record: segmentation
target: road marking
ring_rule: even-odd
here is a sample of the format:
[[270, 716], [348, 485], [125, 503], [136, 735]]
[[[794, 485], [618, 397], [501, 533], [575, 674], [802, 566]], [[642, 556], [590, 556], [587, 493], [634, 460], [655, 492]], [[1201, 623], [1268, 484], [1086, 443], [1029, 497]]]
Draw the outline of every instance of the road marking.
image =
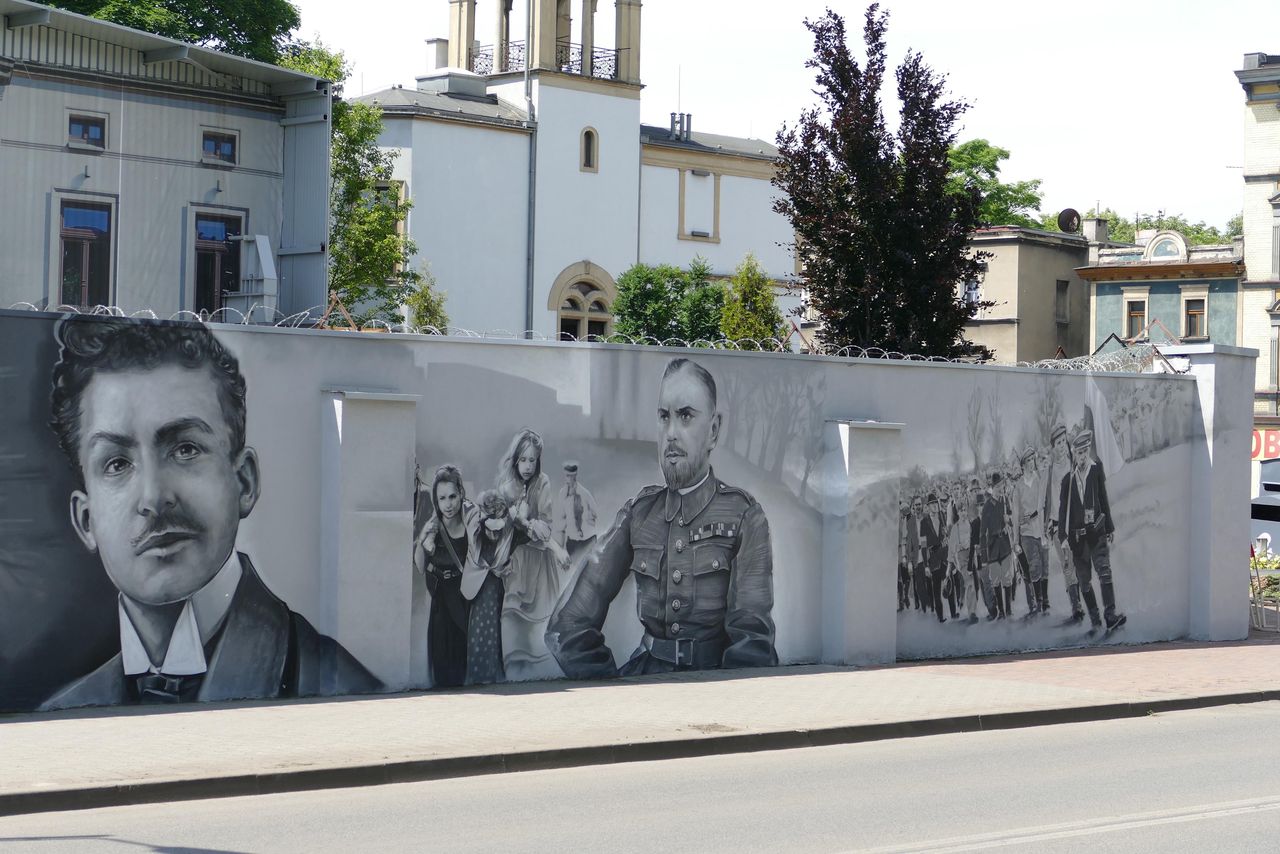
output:
[[1031, 827], [1001, 832], [939, 839], [923, 842], [856, 850], [864, 854], [910, 854], [914, 852], [965, 852], [1122, 831], [1165, 825], [1231, 817], [1280, 809], [1280, 796], [1268, 797], [1133, 814], [1084, 820], [1077, 822]]

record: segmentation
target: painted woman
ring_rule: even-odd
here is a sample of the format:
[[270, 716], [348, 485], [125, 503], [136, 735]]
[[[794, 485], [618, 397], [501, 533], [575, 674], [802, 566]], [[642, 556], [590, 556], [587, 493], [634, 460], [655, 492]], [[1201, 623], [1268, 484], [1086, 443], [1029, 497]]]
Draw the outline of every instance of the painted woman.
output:
[[542, 470], [543, 442], [538, 433], [525, 427], [514, 436], [501, 462], [497, 476], [497, 490], [509, 504], [511, 518], [517, 531], [524, 533], [526, 541], [512, 550], [510, 574], [507, 578], [502, 620], [505, 671], [508, 679], [515, 680], [558, 677], [562, 673], [547, 649], [544, 638], [547, 624], [560, 592], [561, 575], [568, 562], [565, 550], [552, 536], [552, 491], [548, 477]]
[[467, 642], [470, 605], [460, 588], [468, 556], [472, 553], [479, 524], [479, 510], [466, 499], [460, 470], [452, 465], [443, 465], [435, 472], [430, 491], [426, 519], [415, 542], [414, 565], [423, 575], [431, 598], [428, 622], [428, 658], [434, 687], [455, 687], [463, 685], [467, 667]]

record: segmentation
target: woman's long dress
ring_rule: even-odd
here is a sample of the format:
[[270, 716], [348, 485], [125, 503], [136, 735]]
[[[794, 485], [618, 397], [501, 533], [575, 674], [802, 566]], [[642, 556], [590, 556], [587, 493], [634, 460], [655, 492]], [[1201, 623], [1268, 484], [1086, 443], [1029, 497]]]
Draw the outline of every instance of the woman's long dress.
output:
[[458, 538], [449, 537], [449, 541], [462, 564], [458, 564], [442, 540], [447, 534], [442, 525], [437, 537], [437, 546], [428, 563], [426, 579], [431, 598], [428, 627], [428, 651], [434, 687], [456, 687], [464, 684], [467, 668], [468, 625], [470, 604], [461, 593], [461, 579], [468, 552], [468, 537], [466, 531]]
[[524, 509], [529, 541], [513, 550], [511, 560], [511, 574], [506, 580], [506, 590], [502, 608], [502, 628], [505, 674], [512, 681], [552, 678], [564, 675], [545, 644], [546, 627], [560, 593], [561, 571], [553, 554], [546, 545], [551, 536], [552, 498], [549, 479], [542, 473], [526, 489], [517, 507]]

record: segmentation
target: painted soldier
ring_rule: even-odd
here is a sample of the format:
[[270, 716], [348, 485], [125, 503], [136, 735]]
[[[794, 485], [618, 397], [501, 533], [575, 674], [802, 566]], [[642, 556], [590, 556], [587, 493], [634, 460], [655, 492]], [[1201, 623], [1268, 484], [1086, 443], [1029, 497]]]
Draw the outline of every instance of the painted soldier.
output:
[[[546, 643], [569, 678], [590, 678], [709, 668], [775, 665], [771, 543], [767, 519], [760, 505], [744, 491], [717, 480], [710, 466], [710, 455], [721, 434], [722, 415], [717, 409], [716, 382], [703, 367], [680, 357], [668, 363], [660, 388], [658, 409], [660, 465], [667, 485], [647, 487], [625, 504], [592, 560], [585, 565], [571, 592], [551, 618]], [[640, 645], [620, 669], [601, 632], [607, 613], [629, 573], [636, 580], [638, 617], [645, 631]]]
[[[1078, 434], [1073, 444], [1075, 455], [1075, 469], [1062, 481], [1059, 514], [1059, 534], [1069, 545], [1080, 590], [1094, 628], [1102, 627], [1104, 617], [1108, 632], [1126, 623], [1125, 615], [1117, 612], [1109, 555], [1109, 545], [1115, 536], [1102, 465], [1092, 459], [1092, 433], [1086, 430]], [[1093, 573], [1097, 575], [1103, 601], [1104, 612], [1101, 618], [1092, 584]]]
[[1062, 573], [1072, 614], [1067, 622], [1073, 624], [1081, 622], [1084, 616], [1073, 559], [1060, 532], [1059, 515], [1063, 486], [1073, 467], [1065, 426], [1058, 424], [1051, 431], [1051, 442], [1052, 448], [1046, 487], [1047, 531], [1050, 543], [1050, 553]]
[[1020, 563], [1024, 572], [1030, 614], [1047, 614], [1049, 610], [1047, 575], [1047, 555], [1043, 545], [1046, 513], [1044, 488], [1037, 466], [1037, 455], [1034, 448], [1027, 447], [1021, 457], [1021, 477], [1018, 482], [1013, 508], [1016, 518], [1014, 527], [1016, 532], [1015, 549], [1021, 556]]
[[946, 534], [945, 517], [940, 508], [939, 496], [932, 492], [928, 497], [927, 511], [920, 523], [920, 536], [925, 552], [926, 579], [925, 584], [926, 594], [938, 621], [945, 622], [942, 604], [944, 575], [946, 571]]

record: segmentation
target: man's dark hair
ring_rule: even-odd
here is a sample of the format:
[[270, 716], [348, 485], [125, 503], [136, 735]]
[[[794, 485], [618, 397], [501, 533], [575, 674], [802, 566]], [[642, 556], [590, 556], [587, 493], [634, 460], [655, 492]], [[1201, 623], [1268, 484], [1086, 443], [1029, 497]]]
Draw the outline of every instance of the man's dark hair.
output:
[[686, 358], [680, 357], [671, 360], [664, 371], [663, 381], [680, 370], [687, 369], [699, 380], [706, 390], [710, 398], [711, 410], [715, 412], [717, 405], [717, 392], [715, 380], [709, 372], [700, 365]]
[[60, 355], [52, 376], [51, 424], [60, 446], [83, 481], [83, 472], [79, 456], [81, 405], [82, 395], [96, 372], [151, 370], [166, 364], [192, 369], [207, 368], [215, 380], [220, 404], [230, 435], [232, 455], [238, 454], [245, 446], [246, 405], [246, 384], [235, 359], [204, 325], [166, 322], [159, 323], [120, 318], [76, 315], [60, 319], [55, 325], [54, 336], [60, 347]]

